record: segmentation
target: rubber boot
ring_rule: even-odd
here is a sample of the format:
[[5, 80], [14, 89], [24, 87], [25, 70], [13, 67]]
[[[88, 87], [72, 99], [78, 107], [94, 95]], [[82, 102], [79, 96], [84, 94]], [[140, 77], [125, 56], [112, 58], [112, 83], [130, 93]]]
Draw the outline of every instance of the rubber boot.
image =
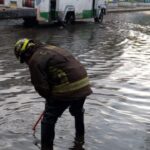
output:
[[51, 124], [46, 124], [42, 123], [41, 126], [41, 150], [53, 150], [53, 143], [55, 134], [54, 129], [55, 125], [53, 124], [49, 125]]
[[82, 113], [75, 116], [75, 122], [76, 136], [75, 134], [76, 138], [75, 136], [75, 141], [80, 143], [84, 143], [84, 136], [85, 132], [84, 123], [84, 112], [82, 112]]

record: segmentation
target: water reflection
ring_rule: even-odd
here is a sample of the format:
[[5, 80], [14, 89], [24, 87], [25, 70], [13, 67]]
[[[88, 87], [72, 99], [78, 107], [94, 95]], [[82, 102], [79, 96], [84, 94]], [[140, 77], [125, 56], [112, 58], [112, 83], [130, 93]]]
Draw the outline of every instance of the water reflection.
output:
[[71, 150], [85, 150], [83, 147], [84, 144], [74, 142], [74, 146], [68, 149]]
[[[62, 29], [55, 27], [42, 26], [34, 28], [24, 28], [20, 25], [21, 21], [0, 21], [0, 35], [1, 39], [0, 44], [0, 111], [2, 112], [0, 115], [0, 146], [2, 150], [22, 150], [27, 149], [31, 150], [37, 148], [33, 143], [32, 131], [31, 130], [33, 124], [43, 110], [44, 105], [44, 101], [34, 90], [30, 82], [30, 78], [27, 66], [25, 65], [20, 65], [16, 60], [13, 54], [13, 44], [20, 38], [27, 37], [47, 43], [54, 44], [67, 49], [72, 52], [75, 57], [81, 61], [85, 66], [89, 75], [94, 93], [90, 96], [89, 96], [85, 106], [86, 110], [85, 115], [86, 128], [85, 143], [73, 143], [74, 139], [74, 121], [67, 110], [59, 120], [56, 126], [56, 138], [54, 147], [58, 150], [64, 150], [68, 149], [73, 150], [108, 150], [112, 149], [117, 150], [149, 150], [149, 125], [150, 121], [149, 116], [150, 104], [149, 100], [150, 96], [150, 79], [149, 75], [150, 71], [150, 48], [149, 44], [150, 40], [149, 34], [150, 29], [148, 21], [150, 18], [149, 13], [142, 12], [144, 13], [122, 14], [110, 14], [107, 16], [103, 25], [95, 24], [93, 22], [85, 23], [77, 23], [75, 26]], [[40, 124], [37, 129], [37, 136], [40, 137]]]

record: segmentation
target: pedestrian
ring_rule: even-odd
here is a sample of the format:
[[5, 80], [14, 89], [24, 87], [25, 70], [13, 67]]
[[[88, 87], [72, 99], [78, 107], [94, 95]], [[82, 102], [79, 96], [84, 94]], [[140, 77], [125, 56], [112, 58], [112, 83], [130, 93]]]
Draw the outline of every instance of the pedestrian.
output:
[[45, 108], [42, 121], [41, 122], [41, 150], [53, 150], [53, 144], [55, 133], [55, 125], [57, 120], [68, 107], [69, 111], [75, 119], [75, 138], [76, 140], [80, 139], [84, 140], [84, 135], [85, 131], [84, 126], [84, 109], [83, 107], [86, 97], [92, 93], [89, 83], [86, 70], [80, 62], [71, 54], [67, 51], [58, 47], [50, 45], [42, 44], [39, 42], [35, 42], [32, 40], [25, 38], [26, 39], [21, 39], [16, 42], [14, 52], [16, 56], [20, 61], [20, 63], [26, 63], [29, 67], [31, 77], [31, 81], [35, 89], [39, 94], [41, 96], [46, 100], [45, 104]]

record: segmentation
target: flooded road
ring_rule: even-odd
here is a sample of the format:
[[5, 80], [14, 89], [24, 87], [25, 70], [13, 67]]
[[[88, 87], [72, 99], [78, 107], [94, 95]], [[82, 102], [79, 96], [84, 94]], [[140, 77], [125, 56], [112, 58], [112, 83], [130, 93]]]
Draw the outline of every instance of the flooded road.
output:
[[[20, 21], [0, 21], [0, 107], [0, 150], [38, 150], [38, 147], [33, 144], [32, 127], [42, 111], [44, 107], [44, 100], [35, 91], [30, 82], [30, 76], [26, 65], [20, 65], [13, 54], [14, 43], [20, 38], [26, 37], [42, 41], [43, 42], [56, 45], [71, 51], [75, 57], [81, 61], [85, 66], [89, 75], [93, 91], [93, 94], [88, 97], [85, 106], [85, 120], [86, 132], [84, 145], [74, 145], [74, 121], [67, 110], [59, 120], [56, 126], [56, 135], [54, 149], [57, 150], [139, 150], [150, 150], [150, 12], [138, 12], [140, 13], [108, 14], [102, 25], [96, 24], [92, 22], [84, 23], [78, 23], [74, 26], [63, 29], [56, 27], [41, 26], [34, 28], [23, 28]], [[38, 125], [36, 136], [40, 139], [40, 125]]]

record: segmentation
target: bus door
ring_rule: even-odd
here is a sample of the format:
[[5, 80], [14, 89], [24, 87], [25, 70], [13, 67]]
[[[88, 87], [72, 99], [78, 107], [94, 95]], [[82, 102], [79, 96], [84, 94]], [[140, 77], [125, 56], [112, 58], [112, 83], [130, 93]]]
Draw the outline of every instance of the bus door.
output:
[[56, 0], [50, 0], [50, 19], [52, 20], [56, 20]]
[[96, 14], [95, 9], [95, 0], [93, 0], [92, 8], [93, 12], [93, 16], [95, 16], [95, 12]]

